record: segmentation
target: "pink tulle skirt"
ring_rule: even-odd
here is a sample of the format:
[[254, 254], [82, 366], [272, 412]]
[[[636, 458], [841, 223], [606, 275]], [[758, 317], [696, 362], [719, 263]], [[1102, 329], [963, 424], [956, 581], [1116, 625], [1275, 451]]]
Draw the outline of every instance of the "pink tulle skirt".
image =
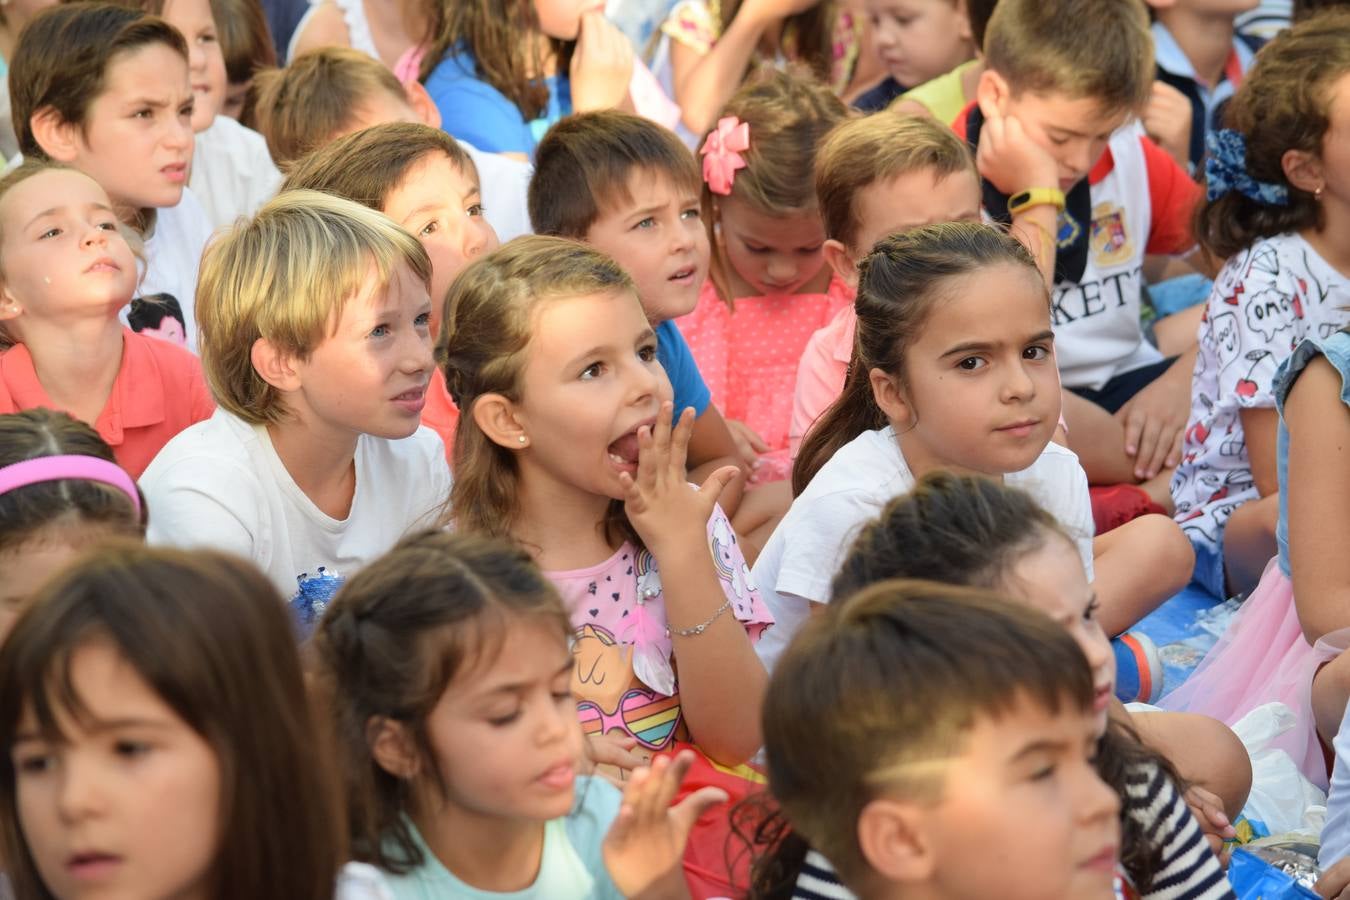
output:
[[1325, 791], [1328, 776], [1311, 709], [1311, 684], [1318, 667], [1345, 649], [1350, 630], [1336, 632], [1310, 646], [1303, 633], [1294, 602], [1291, 583], [1273, 559], [1268, 565], [1259, 584], [1239, 610], [1220, 639], [1185, 683], [1163, 698], [1160, 705], [1164, 710], [1197, 713], [1219, 719], [1230, 727], [1255, 708], [1269, 702], [1281, 702], [1296, 714], [1298, 724], [1271, 744], [1287, 752], [1308, 779]]

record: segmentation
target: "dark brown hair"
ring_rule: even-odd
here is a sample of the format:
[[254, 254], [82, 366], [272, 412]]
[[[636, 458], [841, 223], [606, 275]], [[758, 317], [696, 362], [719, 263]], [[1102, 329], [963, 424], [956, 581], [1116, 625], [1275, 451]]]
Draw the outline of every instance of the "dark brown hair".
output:
[[903, 380], [906, 354], [937, 302], [947, 296], [946, 287], [951, 280], [991, 266], [1007, 264], [1023, 267], [1040, 282], [1039, 272], [1027, 249], [1013, 237], [993, 226], [974, 223], [942, 223], [920, 227], [882, 239], [858, 265], [859, 279], [855, 307], [857, 322], [854, 348], [842, 394], [808, 430], [792, 470], [793, 495], [800, 494], [839, 448], [866, 431], [886, 427], [887, 420], [873, 398], [869, 371], [879, 369]]
[[552, 126], [537, 146], [528, 194], [528, 209], [534, 233], [584, 239], [588, 230], [609, 206], [628, 198], [630, 178], [636, 173], [662, 177], [697, 196], [701, 185], [700, 170], [692, 154], [672, 131], [638, 116], [611, 110], [570, 115]]
[[974, 44], [977, 50], [982, 52], [989, 20], [999, 0], [964, 0], [968, 20]]
[[[546, 55], [538, 50], [540, 44], [534, 38], [541, 34], [533, 0], [421, 0], [421, 12], [427, 23], [426, 52], [422, 60], [419, 76], [423, 83], [442, 60], [461, 46], [473, 56], [475, 76], [499, 91], [516, 106], [525, 122], [537, 119], [546, 109], [551, 95], [543, 77]], [[546, 54], [554, 56], [557, 72], [567, 72], [576, 42], [548, 38]]]
[[273, 66], [277, 64], [276, 50], [265, 13], [259, 0], [210, 0], [229, 83], [237, 85], [248, 83], [259, 70]]
[[[718, 117], [734, 116], [749, 127], [749, 149], [742, 154], [746, 166], [735, 173], [730, 196], [747, 203], [758, 212], [771, 215], [788, 215], [817, 211], [813, 180], [805, 175], [814, 169], [817, 151], [828, 133], [849, 115], [848, 109], [829, 88], [797, 66], [785, 71], [764, 69], [739, 89]], [[702, 191], [703, 214], [711, 248], [710, 277], [721, 298], [731, 306], [730, 275], [717, 233], [719, 197], [704, 183]]]
[[1094, 99], [1102, 112], [1141, 111], [1149, 99], [1154, 77], [1154, 53], [1146, 6], [1141, 0], [999, 0], [988, 20], [983, 46], [986, 67], [1002, 76], [1015, 94], [1029, 91], [1043, 94], [1060, 93], [1069, 99]]
[[1285, 151], [1296, 150], [1321, 157], [1330, 124], [1329, 113], [1333, 85], [1350, 69], [1350, 10], [1329, 10], [1298, 23], [1263, 47], [1225, 112], [1225, 125], [1243, 135], [1246, 145], [1245, 170], [1254, 180], [1286, 188], [1289, 202], [1283, 206], [1259, 202], [1234, 189], [1198, 207], [1195, 228], [1196, 237], [1211, 256], [1222, 261], [1264, 237], [1310, 228], [1319, 229], [1325, 224], [1320, 203], [1313, 195], [1290, 184], [1282, 167]]
[[274, 163], [285, 172], [295, 161], [328, 142], [336, 135], [347, 130], [356, 110], [374, 94], [381, 91], [401, 101], [406, 97], [403, 86], [387, 67], [362, 52], [344, 47], [328, 47], [301, 55], [283, 69], [266, 69], [256, 72], [240, 121], [263, 134]]
[[468, 155], [454, 138], [441, 129], [415, 123], [389, 123], [370, 127], [338, 139], [298, 160], [288, 174], [280, 190], [309, 189], [337, 195], [373, 209], [382, 210], [390, 193], [401, 184], [410, 169], [429, 154], [442, 153], [458, 169], [477, 180], [477, 169]]
[[[128, 494], [113, 485], [81, 479], [63, 479], [32, 484], [0, 493], [0, 551], [12, 549], [44, 535], [58, 536], [64, 530], [142, 537], [146, 526], [145, 505], [142, 499], [140, 514]], [[93, 428], [63, 412], [40, 408], [0, 416], [0, 468], [31, 459], [62, 455], [88, 456], [116, 463], [112, 450]]]
[[9, 78], [12, 118], [21, 153], [26, 157], [47, 157], [32, 132], [31, 119], [39, 110], [50, 106], [63, 122], [83, 127], [90, 105], [103, 93], [108, 68], [117, 56], [154, 44], [163, 44], [187, 60], [187, 46], [180, 32], [163, 20], [137, 10], [102, 2], [75, 2], [44, 10], [24, 28], [9, 64]]
[[325, 749], [318, 744], [284, 601], [258, 570], [238, 559], [210, 551], [193, 552], [126, 544], [93, 551], [45, 587], [18, 621], [0, 653], [0, 840], [16, 896], [46, 900], [53, 896], [42, 883], [18, 819], [15, 768], [11, 751], [20, 721], [29, 710], [46, 738], [60, 741], [59, 715], [96, 720], [72, 684], [72, 663], [81, 649], [96, 641], [109, 643], [176, 715], [213, 747], [221, 772], [219, 845], [208, 876], [209, 897], [263, 900], [330, 900], [344, 854], [339, 815], [327, 774]]
[[559, 644], [565, 646], [570, 632], [568, 616], [555, 589], [524, 552], [505, 541], [430, 531], [404, 538], [394, 549], [349, 580], [328, 608], [313, 638], [320, 686], [329, 705], [347, 790], [348, 822], [354, 856], [399, 874], [423, 864], [422, 855], [404, 817], [416, 808], [415, 785], [385, 770], [373, 759], [369, 742], [372, 724], [388, 719], [407, 728], [435, 787], [444, 788], [443, 773], [436, 768], [425, 720], [456, 675], [495, 657], [511, 624], [525, 620], [556, 628]]
[[885, 581], [832, 604], [827, 614], [810, 617], [783, 654], [768, 684], [761, 715], [769, 786], [793, 828], [831, 861], [848, 884], [868, 870], [857, 842], [857, 820], [865, 806], [883, 790], [922, 800], [941, 796], [943, 777], [915, 764], [962, 754], [966, 735], [979, 718], [998, 718], [1019, 703], [1031, 703], [1057, 715], [1062, 711], [1089, 713], [1093, 696], [1092, 675], [1081, 650], [1065, 629], [1038, 612], [984, 592], [921, 581]]

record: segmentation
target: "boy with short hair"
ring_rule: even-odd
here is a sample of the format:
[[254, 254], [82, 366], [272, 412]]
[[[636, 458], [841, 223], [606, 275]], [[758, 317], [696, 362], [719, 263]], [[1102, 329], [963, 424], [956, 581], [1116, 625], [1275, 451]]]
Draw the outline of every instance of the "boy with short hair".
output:
[[[1001, 0], [990, 19], [985, 46], [986, 71], [981, 75], [976, 99], [953, 124], [976, 148], [983, 181], [983, 207], [994, 219], [1003, 221], [1028, 208], [1043, 204], [1058, 208], [1056, 275], [1051, 294], [1057, 353], [1063, 383], [1075, 395], [1064, 403], [1070, 447], [1078, 454], [1093, 483], [1146, 482], [1150, 498], [1168, 504], [1167, 480], [1179, 457], [1180, 440], [1188, 414], [1195, 347], [1170, 360], [1145, 339], [1141, 319], [1144, 254], [1188, 255], [1195, 245], [1189, 224], [1201, 191], [1184, 170], [1133, 122], [1149, 101], [1153, 80], [1152, 44], [1143, 0]], [[1027, 190], [1008, 186], [1008, 172], [987, 167], [980, 145], [986, 131], [1015, 123], [1028, 141], [1055, 159], [1059, 182]]]
[[153, 543], [213, 546], [252, 560], [293, 603], [303, 622], [313, 621], [346, 575], [388, 550], [408, 529], [431, 520], [449, 494], [450, 478], [438, 437], [418, 424], [434, 362], [428, 326], [430, 263], [421, 245], [387, 217], [347, 200], [312, 191], [292, 191], [278, 197], [209, 247], [203, 261], [197, 304], [202, 364], [219, 407], [214, 415], [170, 440], [139, 482], [152, 512], [146, 537]]
[[[641, 117], [610, 110], [572, 115], [555, 124], [538, 144], [529, 192], [530, 218], [536, 233], [580, 239], [615, 258], [633, 277], [642, 304], [657, 333], [659, 358], [671, 381], [677, 408], [694, 407], [697, 417], [689, 450], [689, 466], [696, 473], [739, 461], [734, 440], [698, 370], [697, 364], [673, 320], [694, 309], [708, 271], [710, 251], [700, 212], [701, 175], [694, 157], [674, 133]], [[744, 480], [740, 477], [724, 492], [720, 501], [743, 538], [777, 521], [777, 504], [747, 503], [747, 510], [739, 509]]]
[[[380, 123], [411, 122], [441, 128], [441, 116], [422, 84], [414, 81], [402, 85], [385, 66], [363, 53], [349, 48], [329, 47], [300, 56], [285, 68], [259, 72], [255, 77], [246, 114], [249, 124], [263, 134], [276, 165], [286, 173], [300, 158], [342, 136]], [[532, 170], [528, 164], [496, 154], [482, 151], [465, 142], [459, 141], [482, 177], [486, 215], [502, 242], [530, 231], [525, 195]]]
[[[498, 247], [498, 238], [484, 215], [477, 169], [461, 145], [442, 130], [419, 124], [398, 122], [374, 126], [340, 138], [299, 160], [290, 171], [282, 190], [309, 189], [336, 195], [387, 214], [421, 242], [432, 263], [430, 332], [438, 333], [443, 303], [453, 279], [473, 259]], [[443, 372], [438, 368], [433, 372], [421, 421], [441, 436], [448, 461], [453, 462], [453, 444], [460, 412], [447, 390]]]

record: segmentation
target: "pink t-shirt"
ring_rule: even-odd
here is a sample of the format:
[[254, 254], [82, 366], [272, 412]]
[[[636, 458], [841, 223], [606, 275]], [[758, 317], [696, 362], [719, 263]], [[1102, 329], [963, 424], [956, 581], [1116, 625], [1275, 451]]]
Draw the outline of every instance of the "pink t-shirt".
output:
[[789, 431], [790, 455], [795, 458], [804, 435], [811, 426], [841, 394], [853, 348], [857, 318], [852, 305], [839, 310], [831, 321], [812, 335], [803, 350], [797, 372]]
[[[573, 677], [573, 692], [578, 698], [578, 712], [587, 736], [616, 732], [639, 741], [634, 751], [648, 758], [669, 748], [675, 740], [689, 741], [681, 710], [671, 639], [666, 634], [666, 620], [660, 575], [652, 555], [626, 542], [607, 560], [590, 568], [545, 573], [558, 589], [569, 612], [573, 631], [572, 651], [577, 663]], [[732, 613], [744, 624], [752, 642], [774, 620], [753, 586], [733, 529], [719, 507], [710, 519], [708, 529], [709, 549]]]
[[813, 334], [835, 318], [840, 311], [852, 307], [854, 291], [836, 275], [823, 294], [799, 294], [786, 297], [736, 297], [734, 312], [719, 298], [711, 281], [705, 282], [696, 310], [677, 321], [716, 404], [726, 418], [742, 421], [761, 436], [771, 449], [763, 456], [752, 480], [760, 483], [788, 478], [791, 467], [789, 436], [793, 410], [793, 396], [802, 354]]

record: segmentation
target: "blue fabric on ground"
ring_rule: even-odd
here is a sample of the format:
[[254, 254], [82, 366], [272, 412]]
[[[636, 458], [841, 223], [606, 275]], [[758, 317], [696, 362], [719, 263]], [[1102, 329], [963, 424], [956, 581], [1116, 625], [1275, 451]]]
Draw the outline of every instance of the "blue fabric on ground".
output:
[[1221, 603], [1220, 599], [1193, 584], [1168, 600], [1138, 623], [1132, 630], [1142, 632], [1152, 639], [1158, 648], [1164, 671], [1163, 697], [1185, 681], [1218, 638], [1205, 628], [1201, 617], [1210, 613]]

